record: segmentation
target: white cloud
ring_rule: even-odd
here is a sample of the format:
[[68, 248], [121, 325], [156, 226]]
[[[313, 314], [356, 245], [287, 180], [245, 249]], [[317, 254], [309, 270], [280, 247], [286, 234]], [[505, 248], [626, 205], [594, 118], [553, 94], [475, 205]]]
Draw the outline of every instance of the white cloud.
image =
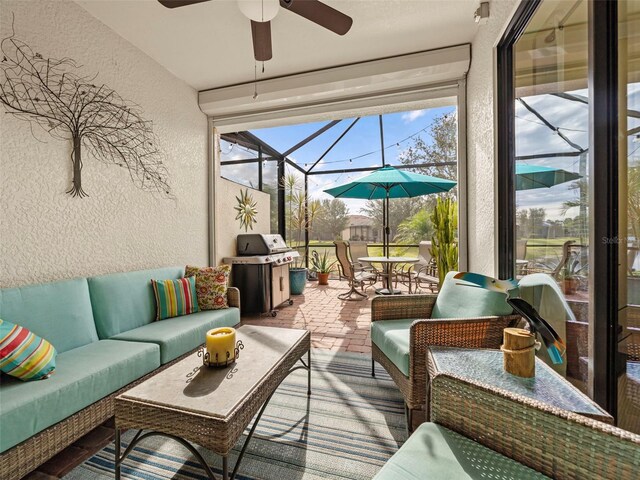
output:
[[425, 110], [416, 110], [412, 111], [406, 112], [402, 114], [401, 118], [404, 122], [406, 124], [410, 123], [423, 116], [428, 112]]

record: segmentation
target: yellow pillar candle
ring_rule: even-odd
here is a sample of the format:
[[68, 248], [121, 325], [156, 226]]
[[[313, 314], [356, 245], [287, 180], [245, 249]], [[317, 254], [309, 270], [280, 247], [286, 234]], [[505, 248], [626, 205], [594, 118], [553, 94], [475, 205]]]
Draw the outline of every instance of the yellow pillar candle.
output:
[[[206, 335], [206, 349], [209, 354], [209, 363], [212, 365], [224, 365], [235, 360], [236, 332], [234, 328], [224, 327], [209, 330]], [[230, 354], [227, 360], [227, 352]]]

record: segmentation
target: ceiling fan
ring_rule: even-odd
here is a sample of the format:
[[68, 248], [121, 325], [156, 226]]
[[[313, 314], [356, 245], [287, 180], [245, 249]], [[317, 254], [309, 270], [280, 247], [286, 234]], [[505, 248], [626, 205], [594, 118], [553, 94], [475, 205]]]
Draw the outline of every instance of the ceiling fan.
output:
[[[339, 35], [345, 35], [350, 29], [353, 22], [352, 18], [318, 0], [238, 0], [238, 5], [241, 12], [251, 20], [251, 28], [255, 61], [266, 61], [272, 58], [271, 29], [270, 21], [275, 17], [281, 7], [299, 15]], [[157, 0], [164, 6], [168, 8], [176, 8], [204, 2], [211, 0]]]

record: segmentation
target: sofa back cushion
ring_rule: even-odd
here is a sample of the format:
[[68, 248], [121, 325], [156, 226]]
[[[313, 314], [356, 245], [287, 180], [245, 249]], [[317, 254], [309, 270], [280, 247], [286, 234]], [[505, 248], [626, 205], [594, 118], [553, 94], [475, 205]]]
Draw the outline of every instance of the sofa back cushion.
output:
[[498, 316], [509, 315], [513, 313], [512, 307], [507, 303], [505, 294], [476, 287], [453, 278], [458, 272], [452, 271], [447, 274], [439, 293], [431, 315], [432, 318], [473, 318], [487, 316]]
[[28, 329], [37, 335], [51, 343], [59, 353], [64, 352], [94, 342], [98, 340], [91, 304], [88, 286], [86, 278], [82, 278], [52, 283], [40, 284], [0, 290], [0, 318]]
[[150, 323], [156, 319], [156, 304], [151, 279], [161, 280], [177, 279], [183, 277], [184, 269], [180, 267], [169, 267], [157, 269], [119, 273], [94, 277], [88, 279], [91, 300], [98, 336], [102, 339], [107, 339], [119, 334]]

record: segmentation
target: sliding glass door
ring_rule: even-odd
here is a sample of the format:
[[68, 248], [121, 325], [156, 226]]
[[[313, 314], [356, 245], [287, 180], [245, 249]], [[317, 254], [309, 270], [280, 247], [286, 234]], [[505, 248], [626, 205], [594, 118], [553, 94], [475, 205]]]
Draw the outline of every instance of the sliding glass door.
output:
[[567, 363], [559, 372], [612, 413], [621, 427], [640, 433], [640, 0], [609, 2], [592, 0], [523, 0], [498, 47], [498, 203], [499, 275], [504, 278], [546, 273], [569, 303], [565, 318], [555, 317], [555, 325], [567, 343]]
[[618, 380], [618, 426], [640, 433], [640, 166], [640, 1], [619, 1], [618, 6], [618, 22], [619, 134], [619, 209], [620, 235], [618, 239], [619, 253], [619, 323], [621, 328], [622, 336], [619, 346], [620, 370]]
[[[568, 343], [567, 362], [555, 369], [586, 392], [588, 383], [588, 317], [589, 281], [588, 271], [589, 245], [589, 177], [587, 172], [589, 157], [589, 116], [587, 2], [571, 2], [559, 0], [546, 0], [540, 4], [513, 48], [515, 150], [515, 242], [514, 249], [516, 277], [546, 272], [568, 300], [569, 311], [547, 312], [547, 319]], [[539, 285], [540, 295], [547, 286]]]

